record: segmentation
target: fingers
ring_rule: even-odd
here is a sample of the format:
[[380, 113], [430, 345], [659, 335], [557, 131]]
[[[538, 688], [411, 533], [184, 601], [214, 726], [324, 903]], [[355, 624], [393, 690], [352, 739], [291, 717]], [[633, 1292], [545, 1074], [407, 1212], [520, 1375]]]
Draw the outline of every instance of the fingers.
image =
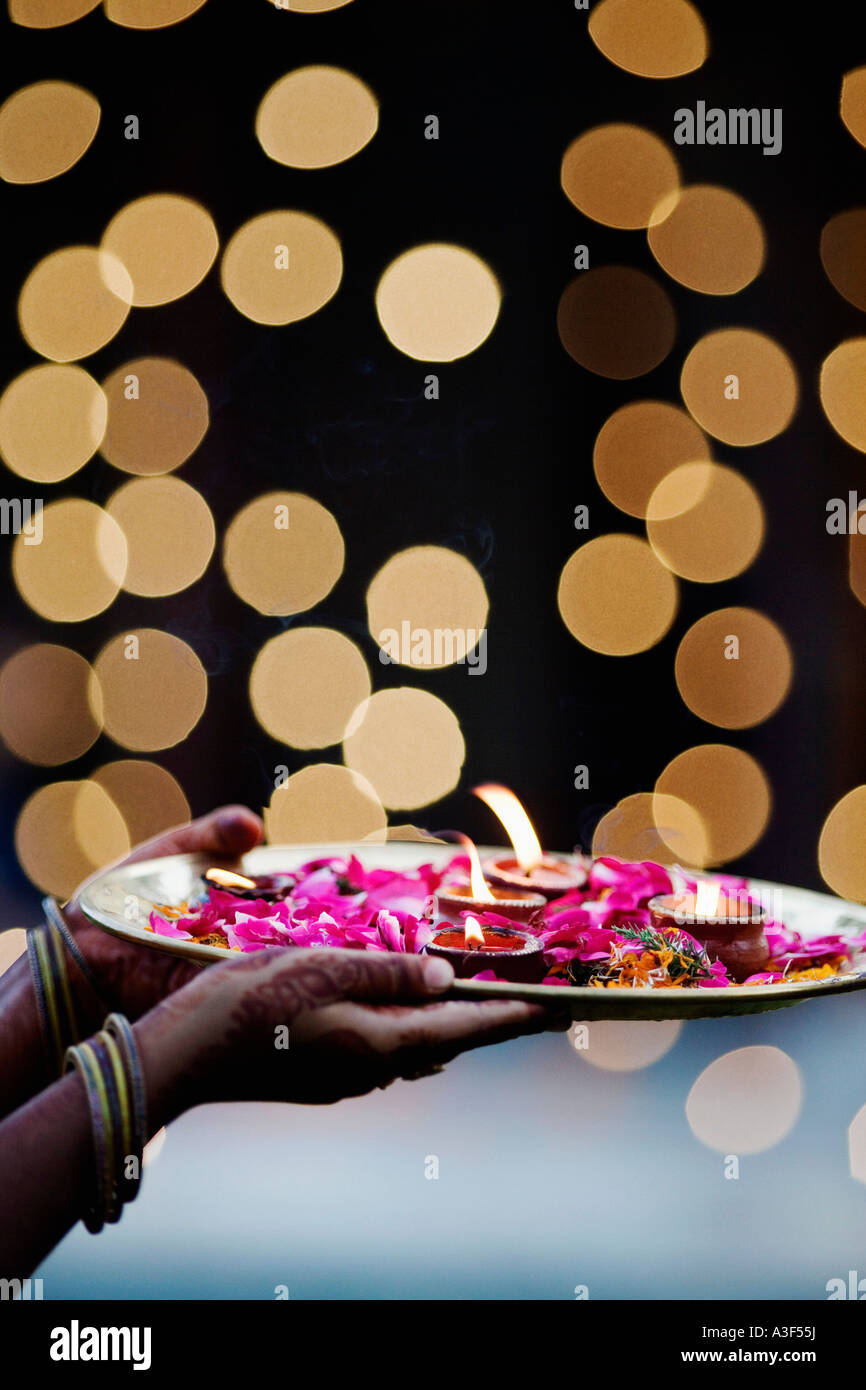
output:
[[342, 1000], [361, 1000], [382, 1002], [427, 1000], [445, 992], [454, 980], [453, 971], [448, 963], [439, 958], [410, 954], [329, 949], [325, 950], [291, 947], [280, 951], [256, 953], [255, 957], [223, 963], [216, 968], [224, 979], [237, 982], [241, 989], [268, 1001], [268, 1007], [293, 1017], [303, 1010], [319, 1010]]

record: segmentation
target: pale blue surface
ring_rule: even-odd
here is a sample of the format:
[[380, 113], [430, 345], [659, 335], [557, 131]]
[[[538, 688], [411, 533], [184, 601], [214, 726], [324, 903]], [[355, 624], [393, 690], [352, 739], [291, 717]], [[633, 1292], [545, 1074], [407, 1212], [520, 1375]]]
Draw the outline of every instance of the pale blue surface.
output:
[[[866, 1003], [855, 993], [757, 1017], [687, 1023], [673, 1049], [650, 1068], [626, 1074], [601, 1071], [580, 1059], [562, 1033], [522, 1040], [459, 1058], [444, 1075], [324, 1109], [256, 1105], [202, 1108], [172, 1126], [161, 1156], [146, 1173], [143, 1194], [117, 1227], [94, 1239], [78, 1227], [41, 1267], [46, 1298], [273, 1298], [275, 1285], [287, 1284], [291, 1298], [572, 1298], [575, 1284], [588, 1284], [591, 1298], [826, 1298], [826, 1280], [854, 1269], [866, 1276], [866, 1187], [850, 1177], [846, 1129], [866, 1098]], [[786, 1050], [800, 1068], [804, 1086], [803, 1110], [791, 1133], [767, 1153], [742, 1158], [738, 1182], [723, 1178], [723, 1157], [694, 1139], [685, 1117], [684, 1102], [699, 1072], [720, 1054], [748, 1044], [772, 1044]], [[440, 1157], [439, 1181], [424, 1179], [424, 1160], [431, 1153]]]

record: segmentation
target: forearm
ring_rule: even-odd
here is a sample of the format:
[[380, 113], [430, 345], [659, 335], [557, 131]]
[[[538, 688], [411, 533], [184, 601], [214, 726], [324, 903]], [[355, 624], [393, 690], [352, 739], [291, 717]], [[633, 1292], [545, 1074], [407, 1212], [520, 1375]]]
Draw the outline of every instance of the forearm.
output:
[[[78, 1073], [69, 1073], [13, 1112], [0, 1125], [0, 1278], [26, 1278], [82, 1215], [93, 1198], [96, 1159], [86, 1090]], [[147, 1104], [148, 1137], [175, 1117], [188, 1102], [189, 1089], [182, 1058], [165, 1034], [171, 1020], [156, 1017], [157, 1010], [133, 1027], [141, 1058]]]
[[[24, 954], [0, 978], [0, 1118], [10, 1114], [55, 1079], [56, 1071], [48, 1058], [39, 1018], [36, 996], [28, 960]], [[75, 988], [77, 982], [73, 970], [71, 980], [81, 1036], [86, 1036], [97, 1029], [102, 1021], [92, 999], [82, 990]]]

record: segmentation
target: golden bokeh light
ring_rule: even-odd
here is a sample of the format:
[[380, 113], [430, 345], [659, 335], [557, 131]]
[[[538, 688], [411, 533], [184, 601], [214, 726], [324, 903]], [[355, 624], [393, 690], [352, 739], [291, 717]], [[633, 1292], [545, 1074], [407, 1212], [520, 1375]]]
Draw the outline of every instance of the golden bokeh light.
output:
[[600, 487], [609, 500], [621, 510], [635, 517], [645, 518], [651, 498], [659, 482], [680, 464], [711, 459], [710, 445], [702, 431], [682, 408], [659, 400], [641, 400], [623, 405], [611, 415], [602, 427], [596, 440], [593, 457], [595, 474]]
[[488, 597], [481, 577], [469, 560], [452, 550], [437, 546], [417, 546], [398, 552], [378, 571], [367, 591], [368, 627], [375, 641], [394, 661], [420, 669], [440, 668], [463, 659], [476, 648], [487, 621]]
[[[753, 847], [763, 835], [769, 820], [771, 808], [771, 790], [766, 775], [753, 757], [742, 750], [724, 744], [704, 744], [687, 749], [672, 760], [657, 779], [655, 790], [658, 796], [677, 798], [693, 808], [703, 822], [707, 837], [707, 850], [704, 866], [720, 865], [735, 859]], [[655, 820], [663, 836], [666, 816], [670, 813], [669, 803], [659, 803]]]
[[477, 349], [487, 338], [496, 324], [501, 304], [501, 291], [498, 281], [482, 259], [464, 247], [449, 244], [435, 243], [414, 247], [391, 262], [381, 277], [376, 290], [376, 308], [380, 323], [390, 342], [403, 353], [416, 360], [446, 362], [457, 360]]
[[603, 0], [591, 10], [588, 23], [590, 37], [606, 58], [617, 66], [632, 74], [655, 79], [674, 78], [693, 71], [704, 64], [709, 50], [706, 29], [699, 13], [687, 0]]
[[0, 672], [0, 736], [16, 757], [43, 766], [55, 766], [79, 757], [91, 747], [102, 730], [102, 706], [101, 693], [89, 663], [73, 650], [56, 644], [38, 643], [21, 649], [6, 661]]
[[42, 540], [37, 544], [28, 543], [30, 539], [23, 531], [16, 538], [13, 549], [13, 575], [20, 594], [32, 609], [49, 620], [63, 622], [79, 622], [103, 612], [116, 598], [124, 579], [127, 561], [126, 539], [117, 523], [99, 506], [82, 498], [69, 498], [50, 503], [41, 512]]
[[[857, 1111], [848, 1129], [848, 1150], [850, 1175], [853, 1179], [862, 1183], [866, 1183], [866, 1104]], [[4, 939], [0, 936], [0, 948]]]
[[683, 1029], [680, 1020], [651, 1021], [636, 1021], [594, 1020], [588, 1024], [574, 1023], [569, 1031], [569, 1040], [579, 1058], [601, 1070], [620, 1072], [636, 1071], [652, 1065], [672, 1049]]
[[708, 849], [707, 835], [702, 818], [694, 808], [676, 797], [647, 793], [635, 793], [624, 798], [602, 816], [595, 829], [592, 842], [592, 856], [611, 856], [627, 862], [639, 862], [647, 860], [664, 865], [701, 865], [706, 861]]
[[819, 387], [821, 403], [825, 414], [833, 429], [852, 447], [866, 453], [866, 336], [843, 341], [828, 355], [821, 367]]
[[702, 1071], [691, 1088], [686, 1103], [686, 1114], [691, 1131], [701, 1143], [724, 1154], [747, 1155], [765, 1151], [784, 1139], [796, 1122], [801, 1111], [803, 1088], [798, 1067], [789, 1055], [775, 1046], [752, 1045], [723, 1054]]
[[798, 387], [795, 370], [786, 352], [767, 335], [750, 329], [722, 329], [711, 332], [699, 340], [686, 357], [681, 374], [681, 390], [686, 406], [700, 425], [714, 437], [728, 444], [740, 447], [759, 444], [779, 434], [789, 425], [797, 405]]
[[669, 354], [676, 338], [676, 319], [672, 302], [664, 289], [648, 274], [628, 266], [604, 266], [587, 272], [572, 281], [560, 299], [557, 318], [558, 330], [563, 347], [577, 363], [599, 375], [618, 380], [628, 380], [649, 372]]
[[260, 496], [242, 508], [230, 523], [225, 536], [223, 559], [230, 586], [240, 598], [261, 613], [280, 616], [306, 611], [326, 596], [341, 576], [345, 560], [345, 547], [339, 527], [333, 515], [317, 501], [300, 493], [274, 492]]
[[866, 311], [866, 207], [841, 212], [830, 218], [822, 230], [820, 241], [820, 256], [825, 273], [839, 294], [860, 310]]
[[275, 8], [302, 13], [321, 13], [341, 8], [352, 1], [350, 0], [268, 0]]
[[264, 816], [267, 839], [272, 843], [347, 841], [361, 840], [383, 831], [386, 823], [385, 812], [372, 786], [362, 777], [347, 767], [329, 764], [314, 764], [303, 768], [276, 789]]
[[334, 296], [342, 280], [343, 263], [340, 242], [332, 230], [316, 217], [297, 211], [275, 211], [257, 216], [243, 225], [230, 239], [221, 262], [221, 282], [227, 297], [242, 314], [259, 324], [283, 325], [303, 319], [317, 312]]
[[102, 248], [124, 266], [132, 282], [132, 304], [138, 307], [152, 307], [173, 301], [189, 293], [204, 279], [214, 262], [219, 244], [216, 229], [210, 214], [199, 204], [188, 198], [171, 194], [153, 194], [138, 199], [123, 207], [108, 224], [102, 237]]
[[105, 0], [105, 12], [109, 20], [119, 25], [134, 29], [154, 29], [173, 25], [187, 18], [202, 8], [207, 0]]
[[88, 246], [70, 246], [49, 254], [38, 263], [26, 279], [18, 299], [18, 319], [21, 332], [30, 347], [42, 356], [60, 362], [75, 360], [89, 355], [101, 348], [115, 336], [127, 318], [133, 294], [131, 278], [122, 263], [105, 250]]
[[84, 88], [67, 82], [43, 81], [21, 88], [6, 100], [0, 108], [0, 178], [12, 184], [32, 184], [57, 177], [73, 167], [88, 149], [94, 138], [100, 121], [100, 103]]
[[9, 0], [9, 13], [12, 21], [22, 26], [39, 29], [45, 29], [63, 26], [76, 21], [96, 8], [101, 0]]
[[40, 788], [27, 799], [18, 817], [15, 830], [15, 851], [23, 871], [38, 888], [64, 899], [71, 896], [80, 883], [94, 872], [129, 852], [130, 841], [123, 817], [106, 791], [91, 780], [53, 782]]
[[428, 692], [408, 687], [378, 691], [358, 708], [347, 731], [343, 746], [345, 763], [370, 783], [384, 806], [390, 809], [410, 809], [425, 806], [441, 799], [457, 786], [465, 755], [465, 745], [458, 720], [445, 703]]
[[26, 952], [26, 930], [22, 928], [6, 929], [0, 932], [0, 977]]
[[159, 597], [179, 592], [198, 580], [206, 570], [215, 547], [215, 524], [210, 508], [200, 493], [179, 478], [167, 477], [135, 478], [117, 490], [106, 504], [106, 512], [120, 525], [126, 539], [128, 556], [123, 588], [128, 592], [149, 597]]
[[840, 108], [840, 115], [844, 124], [851, 134], [862, 146], [866, 147], [866, 66], [849, 71], [844, 76], [841, 89]]
[[371, 682], [367, 665], [358, 647], [339, 632], [323, 627], [292, 628], [272, 638], [262, 647], [252, 667], [249, 686], [251, 703], [258, 722], [271, 736], [291, 746], [303, 749], [322, 748], [341, 743], [355, 710], [371, 693]]
[[833, 892], [844, 898], [866, 903], [866, 855], [862, 852], [866, 840], [866, 786], [860, 785], [851, 790], [836, 803], [827, 816], [820, 834], [818, 850], [818, 862], [821, 875]]
[[108, 409], [105, 437], [101, 447], [102, 455], [116, 467], [126, 472], [144, 476], [167, 473], [180, 466], [202, 442], [209, 426], [209, 409], [207, 397], [194, 375], [177, 361], [158, 357], [144, 357], [127, 362], [114, 370], [102, 383]]
[[107, 421], [107, 400], [100, 386], [83, 368], [73, 365], [42, 364], [25, 370], [9, 384], [0, 399], [0, 453], [9, 467], [20, 476], [36, 482], [54, 483], [69, 477], [86, 464], [99, 447], [104, 435]]
[[122, 759], [105, 764], [92, 773], [91, 779], [105, 790], [123, 817], [131, 845], [137, 845], [169, 829], [189, 822], [191, 813], [189, 804], [181, 786], [171, 773], [156, 763], [141, 759]]
[[739, 574], [753, 562], [763, 542], [765, 526], [763, 506], [753, 486], [735, 469], [709, 462], [682, 464], [664, 477], [653, 493], [647, 511], [647, 533], [654, 552], [663, 563], [678, 576], [696, 582], [719, 582]]
[[372, 92], [358, 77], [340, 68], [321, 66], [298, 68], [283, 77], [268, 90], [259, 107], [256, 119], [256, 134], [266, 154], [278, 163], [304, 169], [328, 167], [345, 161], [360, 151], [374, 136], [378, 127], [378, 104]]
[[622, 656], [644, 651], [662, 639], [672, 624], [678, 605], [677, 581], [666, 567], [661, 564], [646, 541], [628, 534], [609, 534], [594, 538], [577, 549], [566, 563], [560, 579], [557, 600], [560, 613], [567, 628], [578, 641], [595, 651], [610, 655]]
[[649, 246], [655, 258], [668, 275], [688, 288], [710, 295], [730, 295], [738, 292], [756, 278], [764, 264], [766, 243], [761, 221], [748, 202], [733, 191], [711, 185], [692, 185], [671, 198], [663, 209], [658, 209], [648, 232]]
[[736, 729], [750, 727], [766, 720], [778, 709], [788, 694], [793, 674], [793, 662], [790, 648], [784, 633], [771, 619], [753, 609], [730, 607], [708, 614], [697, 621], [683, 637], [676, 656], [675, 677], [680, 694], [687, 707], [700, 718], [721, 728]]
[[[849, 535], [848, 550], [848, 574], [849, 584], [853, 594], [862, 605], [866, 606], [866, 535], [859, 532]], [[863, 513], [858, 511], [858, 522]]]
[[677, 161], [665, 142], [648, 130], [631, 124], [614, 123], [596, 127], [579, 136], [567, 148], [561, 163], [561, 185], [567, 197], [583, 214], [604, 225], [624, 229], [644, 228], [648, 226], [659, 203], [680, 188], [680, 176]]
[[184, 740], [200, 720], [207, 700], [207, 675], [197, 655], [184, 640], [152, 627], [122, 632], [103, 647], [96, 659], [94, 669], [102, 691], [104, 730], [121, 747], [138, 752], [149, 752], [171, 747]]

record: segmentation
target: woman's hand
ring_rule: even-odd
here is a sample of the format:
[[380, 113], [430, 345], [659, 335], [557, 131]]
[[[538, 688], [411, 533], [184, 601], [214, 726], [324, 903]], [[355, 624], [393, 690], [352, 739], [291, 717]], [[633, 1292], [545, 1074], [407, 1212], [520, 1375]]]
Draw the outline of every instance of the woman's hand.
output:
[[289, 948], [269, 949], [212, 967], [141, 1020], [135, 1028], [144, 1063], [148, 1093], [159, 1112], [150, 1119], [160, 1124], [200, 1102], [252, 1099], [322, 1104], [361, 1095], [401, 1077], [411, 1079], [436, 1071], [462, 1051], [568, 1023], [548, 1009], [515, 1001], [447, 1002], [442, 997], [454, 979], [450, 964], [438, 958], [383, 952]]
[[[166, 995], [186, 984], [199, 973], [199, 966], [159, 950], [127, 943], [90, 923], [81, 911], [78, 900], [83, 884], [65, 910], [65, 915], [81, 951], [95, 975], [106, 1003], [134, 1020], [153, 1007]], [[201, 851], [217, 860], [232, 860], [258, 844], [263, 838], [263, 826], [259, 817], [246, 807], [233, 805], [219, 808], [188, 825], [173, 829], [137, 846], [120, 864], [131, 864], [145, 859]], [[99, 1009], [75, 967], [70, 961], [70, 974], [74, 979], [77, 993], [88, 1014], [92, 1014], [95, 1028], [101, 1024], [104, 1009]]]

